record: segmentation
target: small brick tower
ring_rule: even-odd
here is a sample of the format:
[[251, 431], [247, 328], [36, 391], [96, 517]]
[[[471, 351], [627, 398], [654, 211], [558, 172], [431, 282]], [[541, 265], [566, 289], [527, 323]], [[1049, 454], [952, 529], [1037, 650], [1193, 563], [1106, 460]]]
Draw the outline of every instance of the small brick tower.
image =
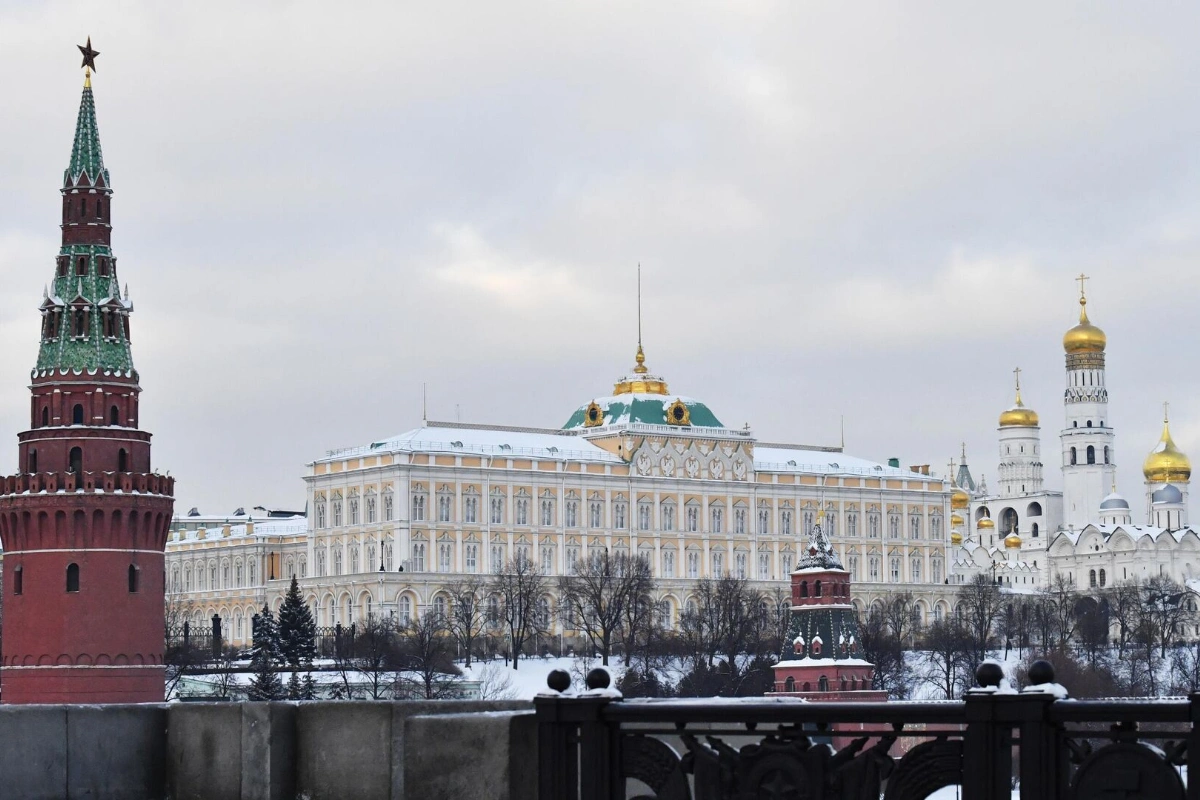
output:
[[855, 612], [852, 604], [849, 573], [843, 568], [819, 523], [813, 526], [807, 554], [801, 558], [791, 577], [792, 601], [792, 619], [788, 637], [791, 642], [775, 666], [775, 693], [823, 701], [884, 701], [887, 693], [871, 689], [874, 666], [860, 657]]
[[89, 42], [84, 54], [87, 70], [71, 156], [62, 187], [62, 242], [52, 283], [41, 304], [41, 344], [31, 383], [30, 429], [19, 434], [19, 472], [0, 479], [0, 539], [3, 545], [3, 638], [0, 647], [0, 700], [6, 703], [162, 702], [164, 694], [164, 547], [173, 509], [173, 479], [152, 472], [150, 434], [138, 428], [139, 379], [131, 357], [129, 318], [134, 306], [118, 284], [117, 262], [111, 251], [111, 183], [102, 159], [91, 82], [94, 55]]

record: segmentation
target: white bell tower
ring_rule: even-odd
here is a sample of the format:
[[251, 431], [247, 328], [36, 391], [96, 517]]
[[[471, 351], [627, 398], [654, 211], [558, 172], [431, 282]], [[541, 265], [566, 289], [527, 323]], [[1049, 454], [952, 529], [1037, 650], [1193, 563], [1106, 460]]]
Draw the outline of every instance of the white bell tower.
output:
[[1091, 324], [1087, 316], [1084, 286], [1087, 276], [1081, 274], [1078, 279], [1080, 283], [1080, 315], [1078, 324], [1066, 332], [1063, 342], [1066, 358], [1065, 425], [1061, 437], [1064, 486], [1063, 509], [1064, 523], [1069, 527], [1080, 529], [1089, 522], [1114, 483], [1116, 471], [1114, 437], [1108, 414], [1108, 397], [1105, 381], [1105, 359], [1106, 337], [1102, 330]]

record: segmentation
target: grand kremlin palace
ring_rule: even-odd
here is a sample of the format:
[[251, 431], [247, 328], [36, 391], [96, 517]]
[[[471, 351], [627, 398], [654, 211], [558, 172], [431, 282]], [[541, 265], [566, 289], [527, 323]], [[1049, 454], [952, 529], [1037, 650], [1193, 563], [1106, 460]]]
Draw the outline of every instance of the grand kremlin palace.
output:
[[[759, 442], [748, 428], [728, 428], [704, 402], [670, 392], [664, 378], [650, 373], [640, 344], [633, 372], [617, 381], [611, 393], [584, 401], [560, 429], [427, 422], [417, 429], [356, 448], [332, 452], [307, 466], [307, 516], [178, 517], [167, 543], [168, 596], [197, 624], [219, 614], [228, 638], [236, 644], [250, 639], [250, 617], [266, 603], [277, 609], [294, 574], [322, 625], [347, 624], [373, 613], [414, 614], [447, 607], [446, 586], [469, 575], [485, 576], [519, 554], [534, 560], [549, 578], [542, 608], [548, 630], [571, 637], [557, 613], [556, 579], [580, 558], [599, 549], [646, 556], [656, 578], [662, 623], [674, 625], [689, 602], [695, 579], [728, 573], [748, 579], [769, 594], [787, 595], [788, 577], [818, 518], [851, 575], [859, 608], [901, 585], [914, 593], [924, 622], [948, 613], [947, 551], [953, 487], [924, 469], [901, 469], [894, 458], [886, 465], [845, 454], [841, 448]], [[954, 508], [967, 508], [967, 496], [958, 490]]]

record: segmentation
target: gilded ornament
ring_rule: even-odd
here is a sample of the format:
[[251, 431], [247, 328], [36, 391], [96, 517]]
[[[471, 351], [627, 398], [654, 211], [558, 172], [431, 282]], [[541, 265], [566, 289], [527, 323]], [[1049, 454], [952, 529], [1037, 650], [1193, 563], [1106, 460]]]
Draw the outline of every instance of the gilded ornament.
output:
[[666, 417], [668, 424], [683, 426], [687, 426], [691, 424], [690, 417], [690, 411], [687, 405], [680, 399], [678, 399], [669, 406], [666, 412]]
[[588, 405], [585, 416], [584, 427], [595, 427], [603, 425], [604, 421], [604, 412], [603, 408], [593, 401]]
[[990, 518], [984, 517], [978, 521], [976, 528], [980, 530], [991, 530], [995, 528], [994, 522]]
[[1186, 483], [1190, 481], [1191, 467], [1190, 460], [1177, 446], [1174, 442], [1169, 429], [1169, 422], [1164, 414], [1164, 427], [1158, 444], [1144, 460], [1143, 471], [1146, 481], [1153, 483]]
[[1069, 354], [1088, 353], [1102, 353], [1106, 346], [1106, 336], [1102, 330], [1090, 323], [1086, 311], [1086, 299], [1083, 289], [1083, 283], [1087, 278], [1081, 274], [1079, 279], [1081, 283], [1080, 310], [1079, 323], [1064, 334], [1063, 341], [1064, 351]]

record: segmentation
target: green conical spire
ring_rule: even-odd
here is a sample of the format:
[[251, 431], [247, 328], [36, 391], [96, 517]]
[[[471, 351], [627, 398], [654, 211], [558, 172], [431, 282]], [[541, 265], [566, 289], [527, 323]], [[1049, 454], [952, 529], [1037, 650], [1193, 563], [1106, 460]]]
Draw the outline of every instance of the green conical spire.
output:
[[78, 181], [80, 175], [85, 172], [93, 185], [102, 174], [106, 185], [109, 180], [108, 172], [104, 167], [92, 89], [89, 76], [84, 85], [78, 116], [70, 163], [65, 175], [65, 182], [72, 184]]

